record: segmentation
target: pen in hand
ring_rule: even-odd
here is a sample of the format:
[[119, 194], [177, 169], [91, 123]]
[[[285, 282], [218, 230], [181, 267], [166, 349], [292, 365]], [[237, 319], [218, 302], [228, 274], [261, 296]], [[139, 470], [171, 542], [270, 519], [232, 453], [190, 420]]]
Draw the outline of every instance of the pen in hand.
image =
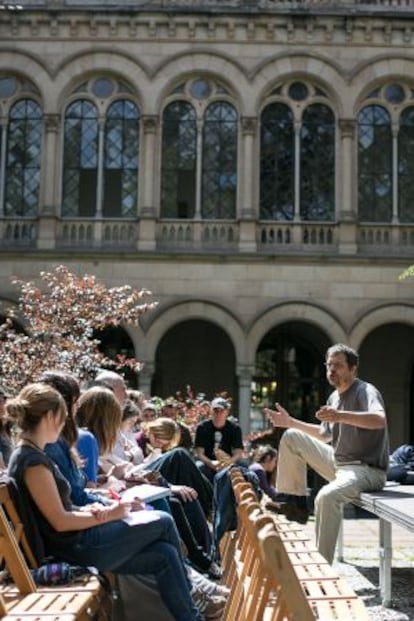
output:
[[121, 496], [114, 490], [111, 488], [109, 488], [109, 495], [115, 500], [119, 501], [121, 500]]

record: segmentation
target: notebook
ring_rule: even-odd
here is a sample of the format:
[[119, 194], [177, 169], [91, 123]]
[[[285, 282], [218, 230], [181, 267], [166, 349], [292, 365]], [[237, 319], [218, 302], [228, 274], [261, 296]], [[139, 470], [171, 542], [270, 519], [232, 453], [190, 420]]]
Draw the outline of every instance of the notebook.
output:
[[122, 500], [127, 502], [131, 502], [137, 498], [145, 502], [150, 502], [162, 498], [166, 498], [170, 496], [171, 492], [170, 488], [166, 487], [158, 486], [150, 484], [140, 484], [126, 489], [122, 494]]

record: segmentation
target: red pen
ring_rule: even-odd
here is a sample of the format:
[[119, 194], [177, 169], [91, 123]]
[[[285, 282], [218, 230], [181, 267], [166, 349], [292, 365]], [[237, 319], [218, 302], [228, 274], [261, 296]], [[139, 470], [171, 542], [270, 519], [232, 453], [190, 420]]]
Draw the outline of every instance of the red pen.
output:
[[118, 501], [122, 500], [121, 499], [121, 496], [114, 490], [110, 488], [109, 489], [109, 493], [112, 498]]

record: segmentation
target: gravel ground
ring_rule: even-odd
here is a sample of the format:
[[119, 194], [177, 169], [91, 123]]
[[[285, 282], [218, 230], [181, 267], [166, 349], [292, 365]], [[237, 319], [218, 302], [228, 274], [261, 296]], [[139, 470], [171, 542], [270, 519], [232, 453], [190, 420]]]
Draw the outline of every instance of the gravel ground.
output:
[[340, 575], [344, 577], [358, 595], [362, 597], [369, 611], [370, 619], [377, 621], [414, 621], [414, 574], [413, 549], [394, 549], [394, 557], [392, 571], [392, 603], [390, 608], [384, 608], [381, 604], [381, 600], [379, 588], [379, 580], [378, 559], [375, 555], [376, 551], [371, 548], [351, 548], [345, 547], [345, 557], [347, 562], [336, 562], [334, 566]]
[[[364, 601], [369, 612], [371, 621], [414, 621], [414, 533], [399, 527], [393, 526], [392, 595], [391, 607], [387, 608], [382, 607], [379, 587], [378, 550], [378, 520], [366, 512], [351, 506], [345, 508], [344, 533], [344, 556], [345, 562], [334, 561], [334, 567], [339, 575], [343, 577]], [[312, 517], [305, 530], [309, 537], [314, 541], [314, 518]]]
[[378, 567], [373, 560], [360, 559], [344, 563], [335, 563], [335, 567], [339, 574], [344, 577], [354, 590], [365, 601], [371, 621], [414, 621], [414, 567], [399, 567], [394, 565], [392, 571], [392, 607], [384, 608], [381, 604], [381, 598], [378, 585], [379, 581]]

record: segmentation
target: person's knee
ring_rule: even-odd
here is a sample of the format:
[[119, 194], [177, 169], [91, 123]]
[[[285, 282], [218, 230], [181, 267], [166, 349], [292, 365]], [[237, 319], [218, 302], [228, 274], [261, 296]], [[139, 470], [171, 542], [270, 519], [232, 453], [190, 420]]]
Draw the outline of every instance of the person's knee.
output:
[[343, 497], [339, 489], [334, 488], [330, 485], [324, 485], [319, 491], [315, 498], [315, 513], [323, 509], [340, 505], [343, 501]]
[[302, 431], [294, 429], [287, 429], [283, 434], [280, 441], [280, 445], [279, 450], [281, 450], [285, 447], [290, 449], [295, 447], [300, 443], [302, 439], [305, 435]]

